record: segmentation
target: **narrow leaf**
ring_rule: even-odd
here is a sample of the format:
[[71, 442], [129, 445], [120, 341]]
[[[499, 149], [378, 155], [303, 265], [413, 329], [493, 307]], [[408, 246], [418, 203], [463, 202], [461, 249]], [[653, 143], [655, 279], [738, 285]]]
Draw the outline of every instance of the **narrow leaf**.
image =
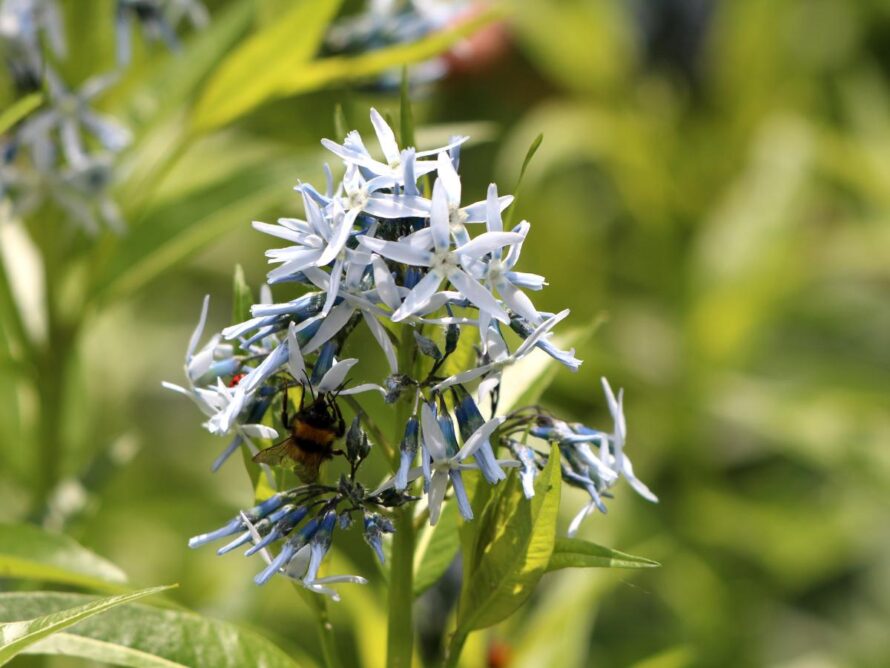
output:
[[408, 75], [408, 67], [406, 64], [402, 69], [400, 105], [400, 124], [401, 146], [416, 146], [415, 140], [413, 111], [410, 99], [410, 89]]
[[533, 141], [530, 146], [523, 161], [518, 179], [513, 192], [514, 200], [506, 214], [504, 221], [504, 229], [512, 229], [512, 224], [517, 208], [517, 202], [522, 182], [528, 166], [543, 141], [543, 134], [539, 134]]
[[343, 141], [349, 131], [350, 127], [342, 104], [337, 103], [335, 107], [334, 121], [335, 135], [339, 141]]
[[289, 190], [280, 186], [294, 170], [294, 159], [278, 159], [263, 165], [252, 165], [197, 192], [187, 194], [180, 199], [159, 206], [147, 214], [146, 219], [118, 241], [113, 253], [108, 253], [108, 261], [98, 268], [93, 280], [95, 295], [103, 298], [122, 297], [140, 288], [169, 268], [215, 240], [223, 232], [290, 196]]
[[649, 568], [661, 566], [658, 562], [645, 558], [625, 553], [579, 539], [565, 538], [557, 538], [554, 549], [547, 567], [547, 572], [561, 569], [574, 567], [583, 568], [595, 567], [608, 568]]
[[414, 562], [414, 572], [413, 587], [415, 596], [419, 596], [441, 578], [454, 560], [460, 545], [460, 537], [458, 529], [459, 519], [459, 512], [456, 503], [448, 503], [444, 507], [436, 525], [426, 527], [418, 534]]
[[455, 27], [432, 34], [415, 42], [388, 47], [353, 57], [340, 56], [319, 59], [307, 64], [301, 68], [293, 70], [278, 92], [280, 96], [294, 95], [309, 92], [340, 83], [371, 77], [393, 68], [430, 59], [442, 53], [498, 16], [500, 12], [492, 9], [484, 11]]
[[170, 589], [176, 585], [148, 588], [127, 594], [92, 600], [81, 605], [53, 612], [30, 619], [0, 624], [0, 665], [4, 665], [17, 655], [44, 638], [52, 634], [93, 616], [98, 615], [110, 609], [132, 601]]
[[125, 574], [116, 566], [86, 549], [67, 536], [48, 532], [30, 525], [15, 525], [1, 524], [0, 529], [0, 577], [30, 579], [115, 592], [121, 591], [126, 580]]
[[192, 121], [195, 128], [205, 131], [232, 121], [275, 96], [294, 74], [304, 69], [304, 64], [312, 58], [318, 50], [327, 27], [337, 12], [342, 0], [297, 0], [274, 21], [252, 35], [225, 60], [213, 76], [195, 108]]
[[[295, 661], [272, 643], [256, 633], [187, 611], [162, 609], [140, 604], [130, 604], [116, 608], [113, 614], [91, 617], [64, 631], [45, 638], [27, 649], [27, 654], [54, 654], [77, 657], [101, 663], [144, 668], [239, 668], [243, 666], [261, 666], [265, 668], [293, 668], [314, 665], [301, 656]], [[48, 592], [0, 594], [0, 622], [25, 615], [33, 618], [87, 603], [91, 598], [81, 595]]]
[[16, 124], [38, 108], [43, 102], [43, 95], [39, 92], [34, 92], [18, 100], [0, 114], [0, 134], [4, 134]]
[[251, 316], [250, 309], [254, 302], [253, 294], [245, 278], [243, 269], [239, 263], [235, 268], [233, 280], [233, 308], [232, 323], [235, 324], [248, 320]]

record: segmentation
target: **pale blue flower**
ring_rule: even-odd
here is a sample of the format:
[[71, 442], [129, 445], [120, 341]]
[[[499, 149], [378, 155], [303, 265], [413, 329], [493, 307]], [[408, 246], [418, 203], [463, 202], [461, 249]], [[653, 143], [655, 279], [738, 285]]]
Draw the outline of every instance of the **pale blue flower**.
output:
[[390, 241], [363, 236], [358, 239], [365, 247], [393, 261], [428, 269], [427, 273], [410, 291], [399, 308], [392, 316], [393, 322], [403, 320], [423, 308], [438, 290], [443, 281], [447, 280], [465, 297], [479, 308], [502, 322], [509, 323], [509, 317], [489, 291], [465, 271], [462, 264], [477, 259], [494, 250], [521, 240], [521, 235], [513, 233], [485, 233], [453, 249], [451, 245], [446, 194], [441, 179], [434, 183], [430, 227], [429, 243], [417, 241], [407, 237], [399, 241]]
[[[363, 168], [373, 177], [385, 177], [395, 181], [400, 181], [405, 177], [402, 161], [402, 152], [398, 145], [393, 131], [376, 109], [372, 108], [370, 113], [371, 119], [385, 162], [375, 159], [365, 147], [358, 132], [352, 130], [341, 145], [328, 139], [322, 139], [322, 145], [342, 159], [347, 165]], [[434, 161], [416, 160], [413, 164], [414, 177], [419, 177], [436, 170], [438, 164]], [[466, 141], [469, 137], [457, 137], [447, 146], [430, 150], [415, 152], [412, 157], [421, 158], [436, 155], [442, 151]]]

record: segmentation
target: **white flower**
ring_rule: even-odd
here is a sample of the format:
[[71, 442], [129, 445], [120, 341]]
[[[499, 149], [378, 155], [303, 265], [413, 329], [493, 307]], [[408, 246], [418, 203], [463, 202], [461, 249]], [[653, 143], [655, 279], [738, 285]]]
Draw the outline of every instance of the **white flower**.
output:
[[[490, 355], [493, 349], [495, 352], [493, 361], [454, 375], [438, 383], [433, 389], [439, 392], [453, 385], [466, 383], [486, 375], [498, 373], [504, 368], [516, 362], [529, 354], [540, 341], [562, 320], [569, 315], [569, 310], [565, 309], [559, 313], [551, 316], [537, 327], [514, 352], [504, 355], [506, 349], [501, 336], [490, 337], [488, 345]], [[493, 326], [490, 330], [494, 330]]]
[[463, 269], [463, 263], [473, 260], [477, 260], [486, 254], [522, 239], [520, 234], [501, 232], [497, 233], [487, 232], [453, 249], [451, 245], [446, 194], [441, 179], [434, 183], [430, 226], [429, 245], [412, 240], [410, 236], [398, 241], [389, 241], [363, 236], [358, 240], [367, 248], [391, 260], [415, 266], [428, 268], [428, 272], [411, 290], [401, 305], [392, 316], [392, 320], [398, 322], [422, 309], [438, 290], [443, 281], [447, 280], [465, 297], [480, 309], [502, 322], [509, 323], [509, 317], [489, 291]]
[[[386, 162], [382, 162], [373, 158], [365, 147], [358, 132], [353, 131], [348, 134], [342, 145], [327, 139], [322, 140], [322, 145], [342, 159], [346, 164], [364, 168], [376, 177], [387, 177], [394, 180], [401, 180], [404, 175], [400, 150], [396, 141], [394, 133], [380, 114], [372, 108], [370, 114], [375, 133]], [[415, 153], [417, 158], [433, 155], [463, 143], [469, 137], [459, 137], [444, 147]], [[414, 165], [414, 173], [419, 177], [434, 171], [437, 166], [435, 161], [420, 161]]]

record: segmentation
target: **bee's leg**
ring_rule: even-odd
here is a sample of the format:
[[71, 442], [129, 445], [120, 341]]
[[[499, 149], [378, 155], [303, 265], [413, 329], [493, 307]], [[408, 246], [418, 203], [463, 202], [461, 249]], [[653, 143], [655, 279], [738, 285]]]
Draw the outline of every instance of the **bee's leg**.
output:
[[337, 421], [336, 427], [338, 436], [341, 437], [345, 434], [346, 428], [345, 421], [339, 406], [334, 398], [330, 398], [330, 404]]
[[285, 382], [282, 395], [283, 397], [281, 418], [284, 427], [287, 428], [290, 426], [290, 422], [288, 412], [288, 386]]

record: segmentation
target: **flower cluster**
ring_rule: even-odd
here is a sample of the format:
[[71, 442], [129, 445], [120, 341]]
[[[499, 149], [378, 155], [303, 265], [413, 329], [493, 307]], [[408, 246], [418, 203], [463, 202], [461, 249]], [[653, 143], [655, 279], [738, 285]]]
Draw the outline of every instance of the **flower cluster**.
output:
[[[472, 470], [493, 486], [508, 477], [504, 469], [516, 468], [528, 497], [534, 494], [534, 476], [547, 462], [551, 447], [560, 448], [564, 481], [587, 490], [591, 499], [571, 525], [571, 533], [593, 509], [605, 510], [603, 499], [622, 476], [646, 499], [656, 499], [636, 478], [624, 448], [626, 433], [621, 392], [616, 398], [603, 380], [615, 428], [609, 433], [559, 420], [537, 406], [496, 414], [503, 370], [538, 349], [575, 371], [580, 365], [572, 350], [560, 350], [552, 339], [552, 329], [569, 314], [540, 311], [526, 293], [543, 289], [545, 278], [515, 269], [531, 226], [525, 220], [506, 230], [502, 213], [513, 201], [491, 185], [484, 200], [465, 204], [458, 170], [464, 137], [454, 137], [447, 146], [425, 151], [400, 147], [390, 126], [373, 108], [370, 114], [380, 152], [371, 152], [358, 132], [350, 132], [341, 143], [323, 139], [322, 144], [343, 162], [343, 177], [335, 187], [331, 172], [323, 193], [307, 183], [297, 185], [306, 219], [282, 218], [275, 223], [254, 222], [255, 229], [285, 243], [265, 253], [271, 265], [267, 283], [299, 292], [290, 301], [274, 302], [267, 286], [248, 320], [226, 328], [199, 349], [207, 313], [207, 301], [184, 360], [187, 386], [166, 386], [193, 399], [207, 417], [205, 428], [230, 440], [214, 469], [243, 444], [260, 465], [293, 467], [304, 484], [279, 492], [218, 530], [192, 539], [192, 546], [238, 534], [220, 553], [249, 544], [246, 554], [265, 553], [268, 566], [255, 578], [260, 585], [279, 572], [325, 594], [332, 579], [318, 578], [318, 569], [336, 528], [347, 528], [360, 513], [367, 542], [382, 560], [381, 535], [392, 532], [388, 508], [417, 500], [412, 494], [415, 481], [421, 480], [429, 522], [435, 524], [450, 490], [465, 521], [474, 519], [463, 476]], [[371, 490], [356, 477], [373, 444], [363, 429], [371, 421], [352, 394], [378, 392], [388, 404], [400, 403], [408, 411], [392, 477]], [[367, 328], [390, 368], [384, 383], [352, 384], [348, 378], [360, 360], [340, 356], [360, 328]], [[350, 466], [337, 485], [319, 483], [319, 465], [341, 455]], [[346, 435], [346, 451], [333, 449], [345, 429], [338, 402], [347, 401], [357, 415]], [[283, 440], [261, 450], [254, 440], [279, 438], [277, 408], [280, 400]], [[453, 354], [461, 346], [475, 361], [457, 364]], [[289, 393], [299, 397], [299, 410], [293, 414]], [[279, 541], [283, 545], [275, 556], [266, 550]]]
[[[115, 156], [131, 142], [130, 131], [116, 120], [93, 110], [93, 102], [118, 80], [119, 72], [92, 76], [74, 90], [64, 81], [55, 65], [67, 56], [63, 17], [56, 0], [0, 0], [0, 41], [13, 84], [21, 95], [43, 90], [43, 104], [24, 119], [12, 133], [0, 140], [0, 197], [9, 196], [19, 213], [27, 213], [49, 198], [88, 231], [96, 232], [102, 223], [114, 229], [122, 227], [121, 216], [109, 193]], [[117, 48], [119, 69], [130, 62], [132, 23], [137, 22], [148, 37], [162, 39], [172, 47], [176, 47], [175, 24], [186, 14], [196, 26], [207, 21], [206, 9], [196, 0], [117, 0]]]

